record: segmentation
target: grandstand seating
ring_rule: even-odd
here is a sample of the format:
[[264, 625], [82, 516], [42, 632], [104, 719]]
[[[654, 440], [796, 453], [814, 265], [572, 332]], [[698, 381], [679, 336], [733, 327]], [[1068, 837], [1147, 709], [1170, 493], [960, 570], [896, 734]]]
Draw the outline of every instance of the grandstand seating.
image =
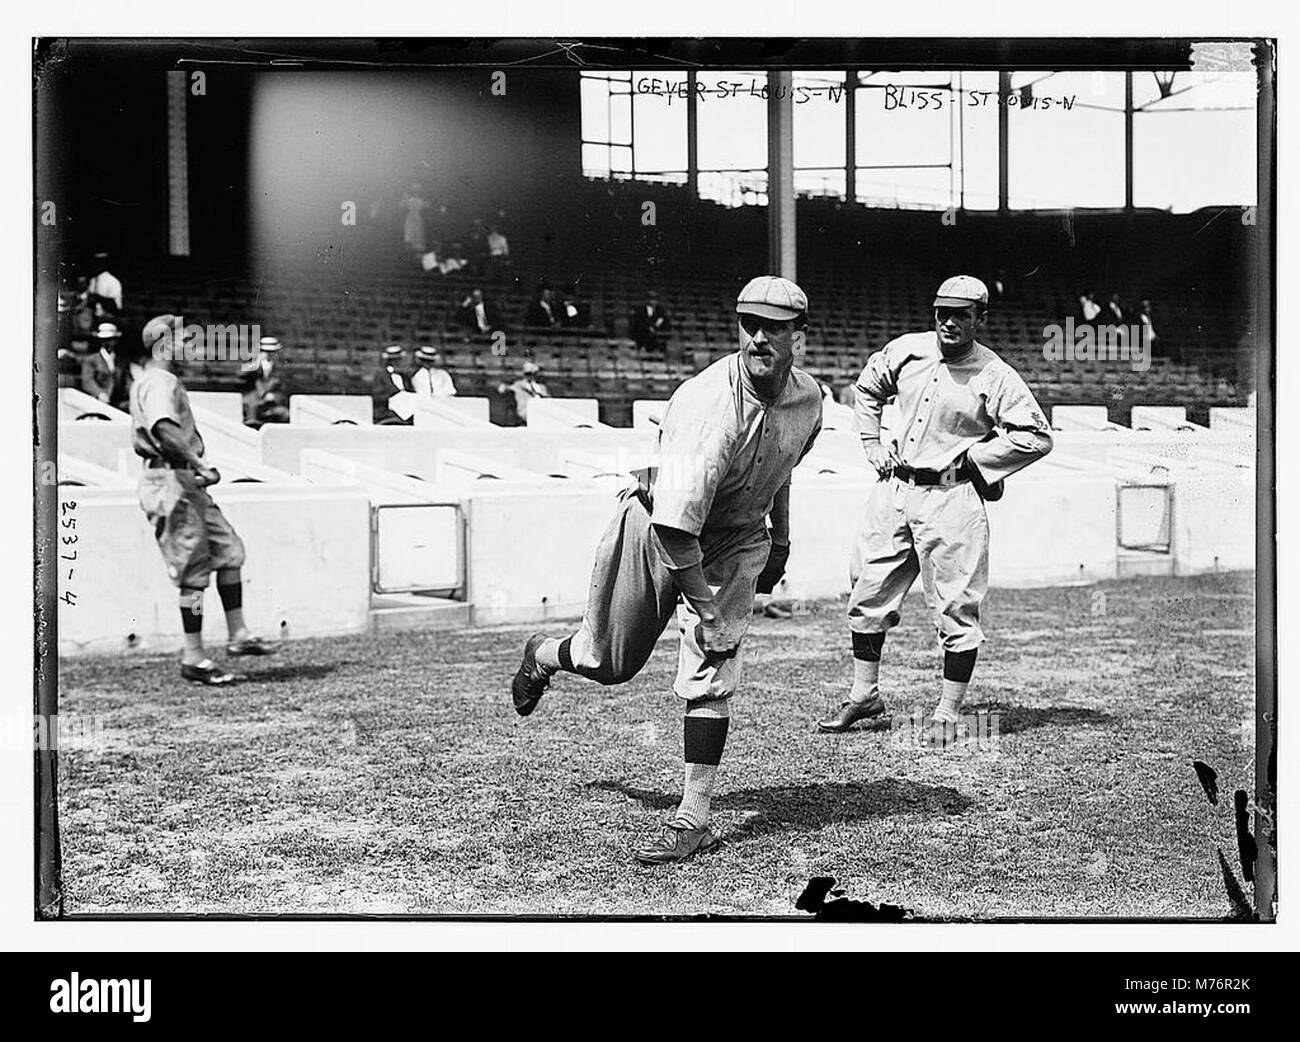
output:
[[[140, 319], [168, 310], [196, 323], [257, 323], [287, 345], [281, 359], [294, 390], [303, 393], [365, 393], [379, 347], [388, 343], [437, 344], [462, 393], [488, 396], [517, 375], [522, 358], [538, 361], [554, 394], [601, 399], [603, 422], [628, 426], [633, 399], [667, 397], [680, 381], [735, 347], [734, 296], [745, 279], [765, 268], [765, 215], [755, 207], [732, 210], [688, 199], [683, 189], [669, 185], [588, 181], [558, 194], [569, 201], [546, 215], [523, 217], [511, 232], [515, 277], [497, 283], [465, 272], [439, 277], [370, 236], [349, 257], [345, 251], [313, 264], [254, 263], [241, 272], [179, 261], [123, 269], [131, 310]], [[896, 334], [930, 326], [930, 291], [946, 273], [1008, 271], [1009, 299], [993, 304], [986, 340], [1022, 371], [1043, 404], [1105, 404], [1116, 419], [1135, 403], [1186, 405], [1190, 418], [1204, 423], [1210, 407], [1244, 404], [1246, 392], [1233, 383], [1236, 343], [1251, 331], [1239, 223], [1204, 214], [962, 215], [955, 226], [943, 225], [934, 212], [865, 210], [822, 198], [799, 202], [800, 281], [812, 300], [809, 350], [801, 365], [836, 389], [855, 378], [870, 353]], [[1160, 352], [1146, 372], [1134, 372], [1124, 363], [1062, 365], [1043, 358], [1043, 327], [1072, 313], [1083, 288], [1154, 300]], [[552, 333], [517, 327], [533, 288], [543, 278], [558, 286], [574, 280], [591, 309], [593, 329]], [[670, 309], [675, 326], [667, 354], [650, 358], [627, 338], [627, 315], [652, 286]], [[504, 355], [493, 353], [491, 340], [455, 329], [455, 305], [476, 284], [498, 305], [508, 329]], [[233, 387], [235, 368], [229, 361], [182, 365], [190, 387], [219, 389]], [[638, 221], [645, 200], [656, 204], [657, 224], [647, 228]], [[1243, 271], [1235, 283], [1224, 283], [1224, 271]]]

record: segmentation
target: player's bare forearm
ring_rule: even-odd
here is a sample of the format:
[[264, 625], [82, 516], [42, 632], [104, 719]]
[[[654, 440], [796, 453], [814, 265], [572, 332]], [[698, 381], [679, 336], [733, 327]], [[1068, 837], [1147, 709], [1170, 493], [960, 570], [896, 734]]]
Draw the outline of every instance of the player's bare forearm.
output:
[[778, 545], [788, 545], [790, 541], [789, 518], [790, 484], [788, 482], [779, 489], [775, 495], [769, 517], [772, 542]]

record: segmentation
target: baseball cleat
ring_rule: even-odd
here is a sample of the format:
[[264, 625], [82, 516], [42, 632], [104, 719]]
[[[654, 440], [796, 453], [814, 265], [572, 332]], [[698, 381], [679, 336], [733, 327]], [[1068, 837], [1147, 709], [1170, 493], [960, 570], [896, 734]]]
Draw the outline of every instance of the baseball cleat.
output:
[[234, 676], [224, 671], [209, 659], [200, 665], [181, 664], [181, 674], [184, 679], [209, 686], [221, 686], [235, 682]]
[[521, 716], [527, 716], [533, 711], [549, 685], [551, 673], [538, 664], [536, 660], [536, 650], [546, 638], [543, 634], [538, 633], [529, 638], [525, 645], [521, 664], [512, 680], [512, 698], [515, 710]]
[[258, 636], [250, 636], [239, 640], [229, 642], [226, 647], [227, 653], [233, 656], [255, 656], [272, 654], [276, 652], [277, 648], [275, 644]]
[[836, 733], [844, 732], [850, 729], [855, 722], [874, 719], [884, 714], [886, 707], [882, 699], [878, 694], [865, 702], [844, 701], [832, 716], [819, 722], [817, 726], [821, 731]]
[[693, 828], [686, 821], [675, 820], [667, 823], [660, 837], [632, 851], [635, 861], [647, 866], [680, 862], [719, 844], [719, 836], [706, 824], [699, 828]]
[[791, 619], [793, 614], [790, 608], [776, 602], [770, 602], [764, 609], [763, 613], [765, 617], [773, 619], [784, 620]]

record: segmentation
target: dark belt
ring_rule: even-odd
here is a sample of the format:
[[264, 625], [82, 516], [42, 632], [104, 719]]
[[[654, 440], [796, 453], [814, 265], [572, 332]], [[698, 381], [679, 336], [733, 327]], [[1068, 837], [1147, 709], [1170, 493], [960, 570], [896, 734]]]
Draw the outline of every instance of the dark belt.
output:
[[893, 469], [893, 475], [903, 482], [917, 486], [939, 486], [948, 487], [970, 479], [963, 468], [958, 468], [955, 464], [942, 471], [923, 469], [915, 469], [898, 463]]

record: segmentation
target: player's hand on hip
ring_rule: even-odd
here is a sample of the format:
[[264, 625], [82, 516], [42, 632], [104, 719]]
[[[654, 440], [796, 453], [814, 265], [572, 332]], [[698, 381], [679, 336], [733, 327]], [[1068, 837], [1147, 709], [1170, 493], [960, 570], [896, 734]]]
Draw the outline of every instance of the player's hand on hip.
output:
[[880, 444], [868, 448], [866, 454], [869, 465], [873, 467], [881, 478], [886, 478], [891, 475], [894, 467], [899, 462], [893, 448]]

